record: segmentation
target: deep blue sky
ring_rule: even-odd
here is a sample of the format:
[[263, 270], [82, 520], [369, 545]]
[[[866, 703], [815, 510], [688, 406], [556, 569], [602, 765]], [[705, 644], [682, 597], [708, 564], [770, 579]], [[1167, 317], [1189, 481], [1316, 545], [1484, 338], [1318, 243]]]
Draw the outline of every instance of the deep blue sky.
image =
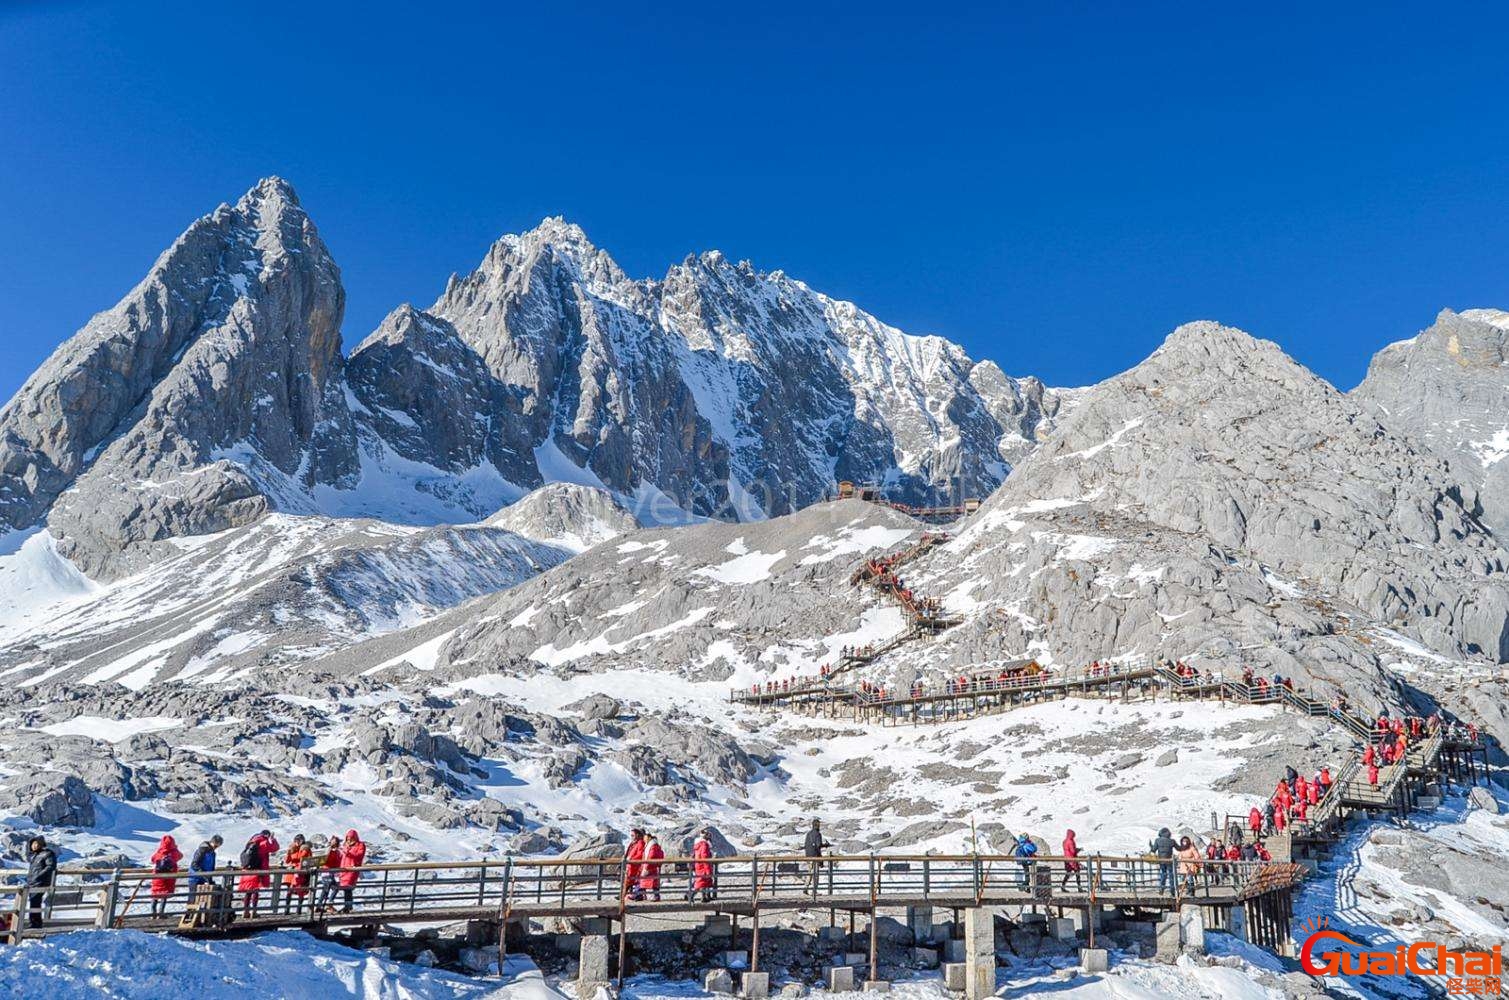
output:
[[349, 296], [345, 338], [353, 344], [399, 301], [431, 302], [451, 271], [471, 269], [493, 239], [559, 213], [577, 221], [634, 276], [658, 275], [689, 252], [712, 248], [796, 275], [909, 331], [942, 333], [1015, 373], [1085, 384], [1137, 363], [1180, 321], [1213, 317], [1274, 340], [1342, 388], [1357, 383], [1373, 350], [1429, 324], [1439, 307], [1509, 306], [1509, 20], [1502, 6], [1313, 10], [1310, 5], [1221, 13], [1210, 6], [994, 5], [967, 13], [941, 6], [656, 4], [335, 5], [261, 1], [254, 4], [0, 4], [0, 398], [7, 397], [59, 341], [120, 297], [191, 220], [275, 172], [292, 181], [343, 269]]

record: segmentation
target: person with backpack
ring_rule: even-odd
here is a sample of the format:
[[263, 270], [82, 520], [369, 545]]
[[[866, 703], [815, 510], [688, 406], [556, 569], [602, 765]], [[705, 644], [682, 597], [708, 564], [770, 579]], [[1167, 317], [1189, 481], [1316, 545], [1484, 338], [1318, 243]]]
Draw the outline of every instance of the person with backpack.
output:
[[191, 857], [189, 868], [188, 890], [191, 897], [211, 881], [207, 874], [215, 871], [217, 862], [217, 851], [224, 841], [218, 834], [212, 836], [209, 840], [202, 842]]
[[315, 911], [321, 913], [328, 912], [338, 885], [338, 876], [341, 865], [341, 840], [337, 835], [330, 835], [322, 861], [315, 904]]
[[182, 853], [171, 835], [164, 835], [151, 859], [154, 873], [159, 877], [153, 879], [150, 886], [151, 906], [151, 917], [156, 918], [166, 916], [169, 901], [176, 891], [177, 877], [163, 877], [173, 875], [179, 871], [178, 865], [182, 858]]
[[1037, 848], [1035, 844], [1026, 833], [1022, 833], [1018, 837], [1012, 853], [1018, 860], [1021, 871], [1021, 884], [1024, 889], [1030, 887], [1032, 871], [1035, 865], [1034, 859], [1037, 854]]
[[366, 860], [367, 846], [359, 837], [356, 829], [349, 829], [341, 845], [341, 869], [337, 877], [343, 898], [342, 914], [352, 912], [354, 890], [360, 879], [360, 869]]
[[244, 845], [239, 857], [239, 866], [243, 872], [255, 872], [261, 874], [244, 874], [238, 879], [237, 890], [243, 893], [243, 916], [249, 918], [256, 914], [261, 890], [271, 886], [271, 875], [266, 872], [271, 867], [273, 857], [280, 848], [279, 843], [270, 831], [262, 830]]
[[312, 856], [312, 850], [303, 834], [296, 834], [284, 855], [284, 867], [294, 870], [285, 874], [282, 879], [286, 892], [284, 899], [284, 913], [302, 912], [304, 896], [309, 893], [310, 875], [305, 869], [306, 863]]
[[50, 847], [42, 836], [35, 836], [28, 843], [28, 866], [26, 880], [26, 887], [28, 891], [28, 926], [34, 929], [43, 927], [43, 912], [46, 901], [55, 884], [58, 864], [56, 852]]

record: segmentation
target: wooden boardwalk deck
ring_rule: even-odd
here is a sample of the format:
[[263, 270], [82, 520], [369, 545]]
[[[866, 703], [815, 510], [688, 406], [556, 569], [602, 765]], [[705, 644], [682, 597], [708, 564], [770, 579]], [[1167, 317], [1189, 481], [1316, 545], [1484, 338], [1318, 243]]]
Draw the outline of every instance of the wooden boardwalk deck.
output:
[[[643, 882], [626, 887], [622, 859], [513, 858], [383, 865], [362, 869], [347, 913], [341, 907], [316, 911], [311, 896], [289, 894], [282, 877], [308, 874], [307, 870], [271, 869], [256, 912], [246, 912], [247, 895], [235, 886], [244, 871], [218, 871], [210, 887], [191, 897], [186, 886], [169, 897], [163, 917], [149, 913], [150, 881], [161, 876], [144, 868], [106, 872], [64, 869], [44, 904], [45, 934], [84, 928], [122, 928], [213, 936], [282, 928], [328, 928], [550, 917], [623, 919], [638, 914], [729, 914], [750, 916], [763, 911], [815, 909], [870, 913], [882, 908], [1012, 906], [1120, 906], [1169, 911], [1193, 900], [1204, 905], [1233, 905], [1258, 894], [1294, 886], [1304, 875], [1300, 866], [1257, 862], [1203, 863], [1198, 872], [1182, 876], [1174, 862], [1132, 857], [1082, 857], [1078, 873], [1067, 871], [1068, 859], [1042, 856], [1027, 863], [1007, 855], [876, 855], [811, 858], [795, 856], [743, 856], [710, 860], [715, 888], [710, 896], [692, 891], [692, 859], [669, 858], [659, 863], [658, 890]], [[25, 892], [12, 885], [0, 889], [0, 898], [15, 917], [24, 915]], [[202, 918], [196, 926], [183, 921], [196, 913]], [[22, 927], [25, 937], [40, 933]]]

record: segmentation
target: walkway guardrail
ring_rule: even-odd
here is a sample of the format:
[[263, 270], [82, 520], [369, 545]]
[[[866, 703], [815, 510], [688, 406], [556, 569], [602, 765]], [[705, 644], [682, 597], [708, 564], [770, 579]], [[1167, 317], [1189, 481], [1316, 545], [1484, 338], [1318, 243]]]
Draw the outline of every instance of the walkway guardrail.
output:
[[[940, 905], [1083, 904], [1092, 899], [1111, 905], [1172, 908], [1187, 900], [1217, 903], [1246, 899], [1260, 878], [1272, 881], [1271, 864], [1104, 856], [1019, 858], [1008, 855], [873, 855], [853, 856], [754, 855], [709, 859], [669, 857], [649, 865], [619, 859], [510, 858], [372, 865], [357, 869], [270, 868], [262, 871], [219, 869], [191, 890], [188, 881], [203, 875], [124, 869], [111, 872], [62, 868], [53, 887], [37, 889], [14, 884], [0, 887], [0, 913], [8, 914], [11, 938], [83, 928], [130, 928], [199, 934], [290, 926], [395, 923], [545, 915], [617, 916], [642, 911], [745, 912], [803, 906], [857, 910], [932, 903]], [[321, 886], [322, 878], [343, 876], [348, 885]], [[27, 927], [34, 910], [42, 928]]]

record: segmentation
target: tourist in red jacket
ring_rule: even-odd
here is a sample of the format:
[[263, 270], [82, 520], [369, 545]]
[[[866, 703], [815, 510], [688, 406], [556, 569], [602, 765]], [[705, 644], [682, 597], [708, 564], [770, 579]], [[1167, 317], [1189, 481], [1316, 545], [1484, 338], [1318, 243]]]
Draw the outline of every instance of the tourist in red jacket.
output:
[[697, 892], [702, 893], [704, 903], [714, 899], [714, 878], [715, 866], [711, 861], [713, 854], [710, 837], [711, 833], [710, 828], [704, 828], [698, 835], [694, 843], [692, 855], [694, 859], [692, 890], [688, 897], [694, 897]]
[[[178, 866], [183, 856], [172, 835], [164, 835], [151, 859], [154, 872], [160, 876], [167, 875], [178, 872]], [[150, 885], [151, 905], [151, 913], [153, 917], [166, 916], [167, 907], [169, 900], [176, 890], [177, 879], [170, 877], [157, 877], [152, 880]]]
[[646, 838], [643, 857], [645, 862], [639, 884], [643, 893], [649, 893], [654, 901], [660, 901], [660, 874], [661, 866], [658, 862], [662, 860], [665, 855], [654, 834], [649, 834]]
[[239, 859], [241, 870], [264, 873], [243, 875], [238, 879], [237, 890], [243, 893], [243, 916], [250, 917], [255, 915], [261, 890], [271, 886], [271, 876], [265, 873], [271, 866], [273, 857], [280, 849], [279, 843], [270, 831], [264, 829], [250, 839], [243, 848]]
[[624, 893], [630, 900], [638, 900], [644, 898], [639, 883], [646, 848], [645, 831], [637, 827], [631, 830], [631, 838], [624, 857]]
[[336, 876], [343, 896], [342, 913], [351, 913], [353, 906], [354, 889], [361, 878], [359, 869], [364, 865], [368, 847], [360, 838], [356, 830], [352, 829], [347, 831], [341, 845], [341, 869]]
[[1083, 854], [1077, 844], [1075, 831], [1068, 829], [1062, 843], [1062, 854], [1065, 860], [1064, 865], [1064, 876], [1060, 888], [1066, 888], [1072, 874], [1078, 891], [1082, 887], [1082, 864], [1077, 859]]

